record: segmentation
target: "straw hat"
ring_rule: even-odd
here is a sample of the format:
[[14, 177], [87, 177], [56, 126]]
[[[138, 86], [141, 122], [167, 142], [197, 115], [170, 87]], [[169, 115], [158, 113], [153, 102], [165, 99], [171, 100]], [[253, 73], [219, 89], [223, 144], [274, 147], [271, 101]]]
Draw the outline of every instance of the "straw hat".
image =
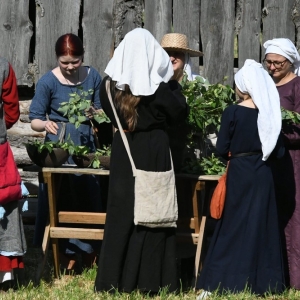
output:
[[203, 56], [203, 53], [199, 51], [191, 49], [188, 46], [188, 40], [186, 35], [177, 33], [170, 33], [164, 35], [161, 41], [161, 46], [167, 51], [176, 51], [180, 52], [189, 53], [191, 57], [194, 57]]

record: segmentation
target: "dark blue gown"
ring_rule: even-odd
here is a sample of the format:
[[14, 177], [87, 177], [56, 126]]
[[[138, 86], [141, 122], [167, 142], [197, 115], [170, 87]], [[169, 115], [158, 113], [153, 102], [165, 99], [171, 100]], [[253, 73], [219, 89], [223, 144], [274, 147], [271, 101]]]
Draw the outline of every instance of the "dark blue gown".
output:
[[[223, 216], [217, 223], [203, 267], [197, 281], [197, 288], [212, 291], [216, 289], [220, 292], [224, 291], [237, 292], [243, 291], [247, 287], [251, 289], [253, 293], [260, 294], [267, 292], [281, 292], [284, 288], [284, 276], [278, 220], [273, 180], [269, 161], [283, 155], [284, 149], [279, 138], [276, 147], [267, 161], [262, 161], [262, 154], [232, 158], [229, 164], [227, 178], [227, 191]], [[233, 105], [225, 109], [222, 117], [221, 128], [218, 136], [217, 149], [221, 156], [228, 160], [228, 151], [233, 155], [240, 153], [261, 151], [261, 144], [258, 133], [257, 124], [258, 110], [238, 105]]]

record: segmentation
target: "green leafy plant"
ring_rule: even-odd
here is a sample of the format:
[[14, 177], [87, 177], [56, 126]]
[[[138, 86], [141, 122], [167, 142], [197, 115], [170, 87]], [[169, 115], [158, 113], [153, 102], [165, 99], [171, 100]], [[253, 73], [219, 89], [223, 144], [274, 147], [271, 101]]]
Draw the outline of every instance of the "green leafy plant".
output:
[[101, 166], [101, 157], [104, 156], [110, 156], [111, 154], [111, 145], [106, 146], [104, 145], [102, 149], [96, 149], [96, 151], [94, 157], [91, 162], [89, 166], [90, 167], [96, 168], [100, 168]]
[[221, 175], [225, 172], [226, 168], [226, 165], [217, 157], [213, 154], [212, 155], [207, 157], [208, 158], [203, 157], [200, 162], [200, 165], [204, 173], [204, 174], [211, 175]]
[[26, 146], [27, 145], [31, 145], [36, 147], [40, 154], [43, 150], [47, 150], [50, 154], [55, 148], [60, 148], [69, 152], [70, 156], [77, 152], [84, 153], [88, 153], [89, 149], [87, 146], [75, 146], [74, 142], [71, 139], [69, 134], [66, 140], [62, 141], [46, 141], [46, 142], [36, 139], [23, 144]]
[[36, 147], [39, 153], [40, 153], [44, 150], [47, 150], [50, 154], [55, 148], [59, 148], [70, 151], [69, 150], [70, 144], [69, 142], [51, 141], [46, 141], [46, 142], [39, 140], [36, 139], [32, 141], [27, 141], [29, 142], [23, 144], [26, 146], [27, 145], [31, 145]]
[[186, 74], [181, 82], [183, 93], [186, 97], [190, 110], [187, 122], [189, 129], [187, 141], [187, 146], [188, 152], [193, 154], [196, 148], [200, 150], [201, 160], [195, 157], [186, 159], [182, 171], [189, 173], [208, 174], [215, 175], [222, 172], [224, 164], [216, 157], [212, 154], [208, 154], [206, 150], [207, 146], [205, 142], [208, 134], [219, 130], [222, 113], [227, 106], [233, 103], [233, 97], [234, 91], [230, 86], [219, 83], [215, 84], [211, 84], [205, 79], [201, 77], [197, 77], [192, 81], [188, 81]]
[[74, 146], [69, 148], [71, 148], [69, 151], [70, 155], [84, 156], [85, 155], [89, 153], [90, 153], [90, 148], [88, 146], [84, 145], [76, 145], [78, 146], [72, 145]]
[[91, 100], [88, 99], [88, 96], [93, 94], [94, 90], [90, 89], [86, 92], [82, 87], [78, 87], [78, 92], [72, 93], [69, 94], [70, 98], [68, 102], [62, 102], [58, 110], [62, 112], [68, 119], [70, 123], [74, 124], [77, 129], [82, 122], [89, 120], [86, 114], [89, 114], [96, 122], [101, 123], [105, 122], [109, 123], [110, 121], [109, 119], [103, 110], [98, 110], [94, 109], [91, 105]]
[[[74, 146], [73, 152], [71, 154], [73, 155], [73, 159], [75, 160], [74, 156], [77, 157], [77, 162], [78, 165], [80, 166], [94, 168], [100, 168], [101, 166], [101, 158], [104, 156], [110, 156], [111, 154], [111, 145], [107, 145], [109, 146], [103, 146], [103, 148], [102, 149], [98, 149], [97, 148], [95, 152], [90, 152], [88, 147], [86, 146]], [[78, 160], [81, 156], [81, 158], [78, 163]], [[81, 162], [85, 161], [85, 163], [84, 164]], [[88, 166], [87, 162], [89, 162]]]
[[221, 175], [224, 173], [226, 169], [226, 165], [217, 157], [213, 153], [212, 155], [207, 157], [203, 157], [199, 159], [188, 160], [183, 168], [183, 171], [187, 173], [194, 174], [216, 175]]
[[201, 77], [196, 77], [196, 79], [192, 81], [187, 80], [187, 76], [185, 75], [181, 83], [182, 84], [183, 94], [187, 97], [187, 102], [190, 108], [190, 112], [188, 118], [188, 124], [190, 125], [192, 133], [195, 132], [199, 132], [202, 136], [206, 136], [209, 132], [209, 127], [214, 127], [219, 130], [221, 116], [224, 109], [233, 102], [232, 96], [234, 92], [230, 86], [219, 83], [215, 84], [209, 84], [206, 80]]
[[100, 155], [105, 156], [111, 156], [111, 145], [107, 145], [106, 147], [105, 145], [101, 148], [103, 149], [97, 149], [97, 151]]
[[300, 114], [296, 112], [284, 109], [285, 108], [281, 107], [281, 114], [283, 122], [285, 122], [291, 124], [299, 124], [300, 122]]

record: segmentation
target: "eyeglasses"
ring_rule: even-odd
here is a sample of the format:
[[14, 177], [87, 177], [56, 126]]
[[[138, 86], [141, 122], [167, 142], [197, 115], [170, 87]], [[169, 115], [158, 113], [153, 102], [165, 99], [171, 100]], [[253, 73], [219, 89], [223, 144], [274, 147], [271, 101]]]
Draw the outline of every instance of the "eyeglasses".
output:
[[273, 61], [264, 59], [263, 62], [266, 67], [270, 67], [273, 64], [276, 69], [281, 68], [282, 68], [284, 64], [287, 60], [286, 58], [285, 60], [281, 62], [277, 61]]

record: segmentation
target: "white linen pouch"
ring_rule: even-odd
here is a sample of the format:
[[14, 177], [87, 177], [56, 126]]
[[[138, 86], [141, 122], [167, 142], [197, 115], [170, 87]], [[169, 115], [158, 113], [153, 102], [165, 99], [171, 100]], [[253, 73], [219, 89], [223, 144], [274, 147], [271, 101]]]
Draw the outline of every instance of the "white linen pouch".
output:
[[178, 218], [178, 209], [174, 170], [172, 169], [165, 172], [153, 172], [136, 169], [135, 184], [135, 193], [134, 216], [134, 224], [153, 228], [160, 227], [177, 227], [176, 222]]

